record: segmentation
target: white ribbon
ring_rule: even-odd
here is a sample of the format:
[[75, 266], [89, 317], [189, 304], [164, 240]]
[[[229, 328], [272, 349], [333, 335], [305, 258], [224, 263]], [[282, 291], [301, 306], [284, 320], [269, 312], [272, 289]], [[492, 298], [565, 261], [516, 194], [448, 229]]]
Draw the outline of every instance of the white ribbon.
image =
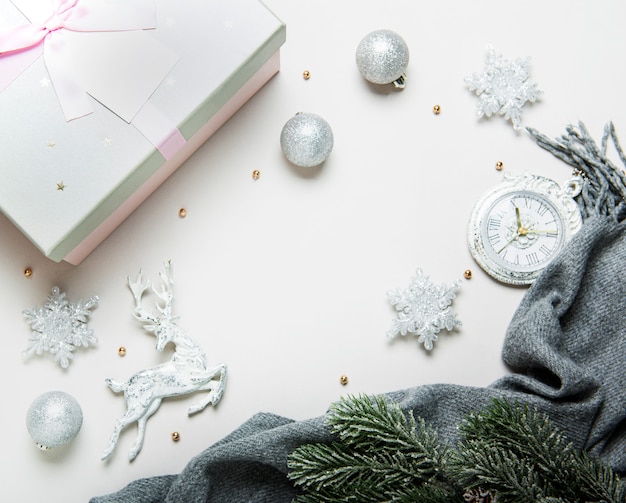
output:
[[156, 8], [154, 0], [113, 1], [109, 0], [54, 0], [51, 14], [50, 3], [39, 0], [13, 0], [14, 5], [32, 22], [24, 25], [0, 28], [0, 92], [5, 88], [43, 53], [46, 66], [67, 121], [92, 113], [92, 107], [78, 75], [68, 45], [67, 32], [109, 32], [151, 29], [156, 28]]

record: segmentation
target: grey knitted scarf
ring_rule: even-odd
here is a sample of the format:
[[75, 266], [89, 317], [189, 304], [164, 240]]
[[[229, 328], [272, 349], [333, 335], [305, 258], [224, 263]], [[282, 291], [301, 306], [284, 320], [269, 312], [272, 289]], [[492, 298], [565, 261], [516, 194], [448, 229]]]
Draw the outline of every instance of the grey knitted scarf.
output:
[[[626, 163], [612, 124], [607, 125], [600, 147], [591, 138], [582, 123], [555, 141], [531, 129], [527, 130], [538, 144], [580, 171], [587, 181], [578, 200], [584, 219], [583, 227], [526, 293], [507, 330], [502, 357], [512, 372], [485, 389], [445, 384], [421, 386], [388, 394], [390, 398], [437, 428], [444, 439], [452, 445], [458, 440], [457, 426], [469, 412], [486, 408], [495, 397], [527, 403], [549, 416], [555, 425], [564, 431], [577, 449], [586, 450], [624, 476], [626, 471], [626, 226], [622, 222], [626, 216], [626, 177], [607, 157], [607, 147], [611, 139], [622, 162]], [[90, 503], [207, 502], [215, 503], [290, 502], [297, 491], [286, 477], [288, 455], [304, 443], [328, 442], [332, 439], [324, 423], [324, 417], [296, 421], [261, 412], [194, 458], [180, 474], [136, 480], [115, 494], [93, 498]]]

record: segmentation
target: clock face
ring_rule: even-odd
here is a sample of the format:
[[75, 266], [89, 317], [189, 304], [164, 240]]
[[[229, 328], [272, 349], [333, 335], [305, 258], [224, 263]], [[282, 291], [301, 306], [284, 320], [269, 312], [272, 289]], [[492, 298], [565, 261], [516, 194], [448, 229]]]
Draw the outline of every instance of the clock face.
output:
[[552, 203], [540, 194], [524, 191], [519, 191], [504, 195], [494, 201], [485, 213], [480, 230], [485, 249], [493, 261], [511, 270], [526, 271], [534, 271], [543, 268], [564, 245], [563, 223], [562, 218]]
[[478, 264], [493, 277], [505, 283], [520, 285], [531, 284], [539, 274], [564, 246], [571, 236], [581, 225], [580, 213], [576, 204], [569, 194], [562, 192], [556, 183], [548, 179], [528, 175], [520, 178], [509, 177], [507, 183], [495, 189], [482, 198], [472, 212], [468, 234], [470, 251]]

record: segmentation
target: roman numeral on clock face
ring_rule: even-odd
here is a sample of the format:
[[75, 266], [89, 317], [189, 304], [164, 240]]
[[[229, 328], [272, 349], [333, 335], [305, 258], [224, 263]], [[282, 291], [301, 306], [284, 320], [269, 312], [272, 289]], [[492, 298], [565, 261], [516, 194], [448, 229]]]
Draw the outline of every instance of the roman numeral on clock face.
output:
[[526, 255], [526, 261], [528, 265], [534, 265], [539, 263], [539, 259], [537, 253], [535, 252], [531, 252]]
[[494, 218], [490, 218], [488, 224], [488, 230], [497, 230], [500, 228], [501, 224], [502, 223], [500, 219]]
[[548, 208], [548, 207], [543, 204], [540, 204], [539, 208], [536, 211], [538, 215], [543, 217], [549, 209]]
[[544, 244], [542, 245], [541, 245], [538, 251], [542, 253], [545, 257], [549, 256], [551, 253], [553, 251]]

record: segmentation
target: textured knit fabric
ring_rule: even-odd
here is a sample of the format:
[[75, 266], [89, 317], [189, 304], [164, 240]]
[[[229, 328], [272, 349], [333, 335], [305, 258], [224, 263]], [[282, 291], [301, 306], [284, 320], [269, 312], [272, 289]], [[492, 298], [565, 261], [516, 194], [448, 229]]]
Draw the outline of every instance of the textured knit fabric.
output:
[[[583, 227], [526, 293], [509, 326], [503, 348], [503, 359], [512, 372], [485, 389], [455, 385], [430, 385], [389, 393], [390, 398], [437, 428], [443, 439], [453, 446], [458, 440], [457, 426], [469, 412], [483, 410], [496, 397], [527, 403], [548, 415], [555, 425], [562, 430], [579, 450], [585, 449], [622, 475], [626, 474], [626, 229], [615, 203], [608, 209], [599, 209], [602, 190], [595, 194], [587, 192], [582, 204], [587, 210]], [[288, 503], [295, 496], [296, 490], [286, 476], [288, 455], [302, 444], [331, 441], [323, 416], [299, 422], [270, 414], [257, 414], [235, 431], [194, 458], [180, 474], [135, 481], [117, 493], [92, 499], [91, 503], [205, 502], [218, 503]]]

